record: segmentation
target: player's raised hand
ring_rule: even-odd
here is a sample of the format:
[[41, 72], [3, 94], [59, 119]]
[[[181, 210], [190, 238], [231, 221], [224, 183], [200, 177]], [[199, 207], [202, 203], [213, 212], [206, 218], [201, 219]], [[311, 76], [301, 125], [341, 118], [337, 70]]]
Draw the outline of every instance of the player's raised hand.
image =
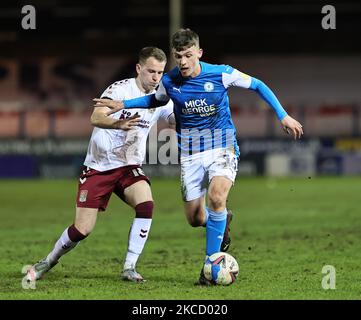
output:
[[124, 104], [122, 101], [118, 101], [109, 99], [101, 99], [95, 98], [92, 100], [96, 102], [97, 103], [93, 106], [96, 107], [107, 107], [111, 109], [111, 110], [106, 113], [108, 115], [115, 113], [124, 108]]
[[132, 116], [128, 118], [119, 120], [114, 124], [117, 129], [121, 129], [127, 131], [131, 129], [133, 128], [131, 127], [137, 126], [140, 122], [140, 115], [137, 113]]
[[287, 134], [293, 134], [294, 139], [296, 140], [297, 138], [300, 139], [303, 134], [303, 130], [302, 126], [298, 121], [287, 115], [281, 122], [283, 126], [283, 128]]

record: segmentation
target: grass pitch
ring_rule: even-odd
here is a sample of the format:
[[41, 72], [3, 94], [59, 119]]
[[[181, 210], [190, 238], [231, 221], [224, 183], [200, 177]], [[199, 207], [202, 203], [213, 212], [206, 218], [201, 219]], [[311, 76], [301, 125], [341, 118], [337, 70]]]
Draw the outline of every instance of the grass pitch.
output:
[[[229, 205], [236, 215], [231, 227], [232, 244], [229, 253], [236, 258], [240, 266], [240, 273], [236, 283], [228, 287], [203, 287], [195, 286], [204, 259], [205, 228], [193, 228], [187, 224], [183, 211], [178, 179], [152, 179], [152, 188], [155, 201], [155, 212], [151, 232], [143, 253], [138, 262], [138, 270], [148, 281], [142, 284], [129, 283], [118, 280], [126, 251], [128, 231], [134, 215], [133, 211], [113, 195], [107, 211], [99, 215], [96, 227], [92, 234], [74, 250], [62, 258], [57, 266], [41, 280], [37, 282], [35, 290], [22, 288], [22, 267], [35, 262], [46, 255], [65, 228], [72, 223], [75, 211], [75, 199], [77, 180], [0, 180], [0, 299], [198, 299], [361, 299], [361, 274], [360, 270], [361, 252], [360, 204], [361, 178], [291, 178], [279, 179], [238, 177], [229, 197]], [[321, 285], [324, 275], [321, 270], [327, 264], [336, 268], [336, 289], [324, 290]]]

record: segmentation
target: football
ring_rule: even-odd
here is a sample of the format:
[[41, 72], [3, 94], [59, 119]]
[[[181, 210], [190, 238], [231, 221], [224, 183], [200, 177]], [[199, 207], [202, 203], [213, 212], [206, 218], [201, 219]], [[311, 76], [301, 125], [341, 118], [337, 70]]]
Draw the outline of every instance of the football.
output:
[[204, 275], [208, 280], [211, 280], [214, 284], [223, 285], [229, 285], [235, 282], [239, 272], [239, 267], [237, 262], [234, 257], [227, 253], [221, 252], [217, 252], [208, 257], [203, 267]]

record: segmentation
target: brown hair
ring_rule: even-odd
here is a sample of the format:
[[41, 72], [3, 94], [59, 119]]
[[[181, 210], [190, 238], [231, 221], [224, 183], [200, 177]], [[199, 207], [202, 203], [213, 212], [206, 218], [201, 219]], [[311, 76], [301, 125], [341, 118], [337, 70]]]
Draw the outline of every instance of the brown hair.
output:
[[145, 47], [141, 49], [138, 56], [138, 60], [140, 64], [144, 64], [148, 58], [153, 57], [160, 62], [167, 62], [167, 58], [166, 55], [163, 50], [159, 49], [160, 48], [149, 46], [151, 47]]
[[199, 47], [199, 35], [190, 29], [188, 28], [186, 29], [181, 29], [176, 32], [172, 37], [171, 44], [172, 48], [176, 50], [177, 51], [181, 51], [190, 47], [193, 46]]

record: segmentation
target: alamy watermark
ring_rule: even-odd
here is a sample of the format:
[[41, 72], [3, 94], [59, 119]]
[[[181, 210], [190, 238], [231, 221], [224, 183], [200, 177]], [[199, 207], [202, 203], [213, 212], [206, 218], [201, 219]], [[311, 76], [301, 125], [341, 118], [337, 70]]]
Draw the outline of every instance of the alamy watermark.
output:
[[21, 13], [26, 15], [22, 17], [21, 24], [21, 25], [24, 30], [35, 29], [36, 29], [36, 10], [34, 6], [30, 5], [26, 5], [22, 7], [21, 12]]
[[334, 6], [330, 5], [324, 5], [321, 10], [321, 13], [326, 15], [322, 18], [321, 23], [321, 25], [323, 29], [327, 30], [332, 29], [336, 29], [336, 10]]
[[322, 279], [321, 285], [324, 290], [327, 290], [332, 289], [332, 290], [336, 289], [336, 270], [334, 266], [330, 265], [324, 265], [321, 271], [323, 275], [324, 273], [325, 275]]
[[[233, 129], [183, 129], [176, 133], [173, 129], [167, 128], [158, 131], [156, 123], [150, 131], [146, 147], [147, 151], [147, 156], [143, 159], [143, 164], [160, 164], [164, 165], [173, 164], [179, 164], [181, 158], [192, 156], [199, 154], [209, 157], [217, 157], [216, 153], [209, 152], [205, 154], [202, 152], [223, 149], [233, 150], [236, 153], [237, 144], [235, 130]], [[136, 131], [129, 130], [126, 135], [125, 142], [117, 148], [112, 150], [121, 158], [128, 162], [135, 158], [142, 158], [139, 148], [138, 137]]]

